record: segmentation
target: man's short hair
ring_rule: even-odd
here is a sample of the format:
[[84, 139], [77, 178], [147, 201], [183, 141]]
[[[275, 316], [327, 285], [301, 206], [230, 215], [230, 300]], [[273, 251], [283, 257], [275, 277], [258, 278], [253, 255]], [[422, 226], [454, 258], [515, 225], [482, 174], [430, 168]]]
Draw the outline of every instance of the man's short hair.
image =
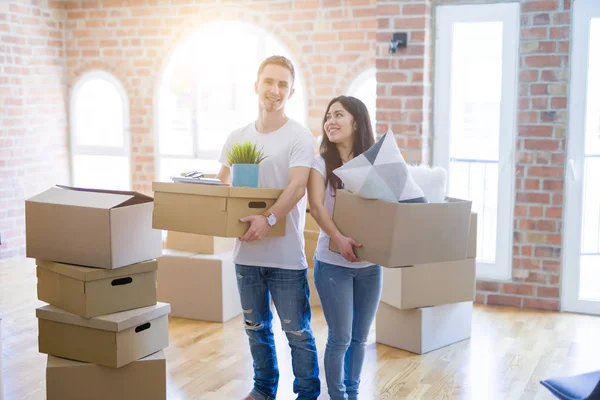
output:
[[291, 81], [292, 87], [295, 80], [295, 70], [293, 65], [291, 61], [283, 56], [275, 55], [267, 58], [261, 63], [258, 69], [257, 75], [257, 79], [263, 71], [267, 65], [278, 65], [282, 67], [287, 68], [290, 72], [292, 76], [292, 83]]

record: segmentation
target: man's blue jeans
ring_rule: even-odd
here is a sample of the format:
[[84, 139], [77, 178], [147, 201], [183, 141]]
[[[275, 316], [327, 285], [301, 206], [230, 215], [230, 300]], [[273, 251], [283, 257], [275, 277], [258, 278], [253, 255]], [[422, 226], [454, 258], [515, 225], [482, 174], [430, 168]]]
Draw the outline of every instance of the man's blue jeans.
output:
[[269, 307], [271, 295], [282, 324], [282, 329], [286, 334], [291, 351], [293, 373], [295, 377], [293, 391], [298, 395], [297, 399], [308, 400], [317, 399], [320, 393], [318, 358], [314, 337], [310, 326], [311, 312], [309, 301], [309, 290], [306, 270], [288, 270], [276, 268], [236, 265], [237, 280], [243, 312], [245, 329], [248, 336], [254, 369], [254, 387], [250, 395], [259, 400], [275, 400], [279, 375], [272, 325], [272, 315]]
[[317, 289], [326, 321], [328, 325], [328, 336], [324, 358], [324, 365], [328, 392], [332, 400], [357, 399], [368, 334], [375, 317], [381, 295], [382, 285], [382, 266], [374, 265], [364, 268], [348, 268], [321, 262], [315, 260], [314, 268], [315, 274], [315, 285]]

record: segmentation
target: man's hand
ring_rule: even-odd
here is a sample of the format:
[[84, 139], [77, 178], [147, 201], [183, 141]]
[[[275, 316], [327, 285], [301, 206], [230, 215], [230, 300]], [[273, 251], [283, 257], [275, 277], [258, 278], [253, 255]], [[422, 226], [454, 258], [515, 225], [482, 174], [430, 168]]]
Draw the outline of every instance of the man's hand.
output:
[[252, 215], [240, 219], [241, 222], [250, 222], [250, 225], [247, 231], [240, 239], [240, 241], [245, 242], [251, 242], [256, 240], [260, 240], [264, 238], [268, 232], [270, 227], [268, 223], [265, 216], [261, 215]]

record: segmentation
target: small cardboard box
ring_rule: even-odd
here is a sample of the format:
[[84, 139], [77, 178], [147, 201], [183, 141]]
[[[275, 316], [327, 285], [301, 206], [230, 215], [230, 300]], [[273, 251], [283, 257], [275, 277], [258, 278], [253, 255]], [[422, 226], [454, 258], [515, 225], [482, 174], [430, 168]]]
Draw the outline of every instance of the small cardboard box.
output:
[[455, 261], [441, 263], [421, 264], [405, 268], [383, 268], [383, 284], [381, 301], [399, 309], [405, 309], [468, 301], [474, 301], [476, 286], [476, 273], [475, 258]]
[[[467, 258], [467, 251], [470, 225], [471, 201], [448, 198], [446, 203], [398, 203], [362, 198], [345, 190], [337, 190], [333, 216], [333, 220], [342, 234], [351, 237], [363, 245], [356, 249], [357, 256], [363, 260], [391, 268], [430, 263], [462, 260]], [[340, 252], [331, 239], [329, 246], [332, 251]]]
[[226, 238], [187, 233], [172, 231], [168, 231], [167, 235], [166, 246], [167, 249], [184, 251], [193, 253], [208, 254], [219, 254], [234, 250], [236, 238]]
[[79, 400], [84, 396], [86, 400], [130, 400], [134, 399], [155, 400], [163, 400], [167, 399], [166, 376], [166, 361], [163, 350], [136, 361], [118, 369], [105, 367], [89, 363], [80, 362], [56, 357], [48, 356], [46, 371], [46, 386], [47, 400]]
[[[152, 227], [157, 229], [222, 237], [237, 238], [242, 237], [249, 227], [249, 223], [239, 222], [240, 218], [252, 215], [259, 215], [273, 205], [283, 191], [279, 189], [237, 187], [164, 182], [153, 182], [153, 190], [155, 195]], [[286, 231], [286, 217], [279, 219], [276, 225], [268, 231], [267, 236], [284, 236]]]
[[473, 302], [462, 302], [415, 309], [401, 310], [381, 302], [376, 315], [376, 342], [382, 344], [419, 354], [423, 354], [449, 345], [471, 337], [472, 315]]
[[161, 232], [151, 228], [151, 217], [153, 206], [153, 198], [134, 192], [84, 189], [60, 186], [49, 189], [27, 200], [25, 204], [26, 220], [26, 257], [104, 269], [113, 269], [160, 257], [162, 244]]
[[319, 236], [319, 232], [309, 231], [304, 231], [305, 250], [305, 254], [307, 261], [309, 270], [314, 267], [314, 257], [316, 250]]
[[469, 240], [467, 254], [467, 258], [476, 258], [477, 253], [478, 233], [478, 220], [476, 212], [472, 212], [471, 215], [469, 233]]
[[169, 342], [168, 329], [168, 314], [170, 310], [169, 304], [157, 303], [156, 305], [88, 319], [76, 315], [50, 305], [35, 309], [38, 320], [38, 340], [39, 352], [54, 356], [78, 361], [91, 363], [113, 368], [119, 368], [168, 347]]
[[197, 320], [217, 322], [225, 322], [241, 314], [242, 310], [238, 292], [235, 268], [232, 252], [215, 255], [206, 255], [170, 250], [164, 250], [163, 256], [158, 260], [158, 300], [171, 303], [171, 316]]
[[69, 312], [87, 318], [116, 313], [122, 311], [154, 305], [157, 301], [156, 292], [156, 284], [158, 263], [155, 259], [112, 270], [85, 267], [40, 260], [36, 260], [38, 284], [37, 285], [38, 299]]

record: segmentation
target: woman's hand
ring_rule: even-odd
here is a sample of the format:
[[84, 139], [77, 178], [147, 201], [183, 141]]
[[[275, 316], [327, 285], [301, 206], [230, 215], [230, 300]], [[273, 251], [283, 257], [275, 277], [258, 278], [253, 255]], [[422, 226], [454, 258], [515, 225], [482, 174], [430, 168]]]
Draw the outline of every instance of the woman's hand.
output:
[[358, 262], [363, 261], [356, 256], [354, 251], [354, 247], [361, 247], [362, 245], [351, 238], [341, 235], [335, 239], [335, 243], [340, 251], [342, 255], [347, 261], [352, 262]]

